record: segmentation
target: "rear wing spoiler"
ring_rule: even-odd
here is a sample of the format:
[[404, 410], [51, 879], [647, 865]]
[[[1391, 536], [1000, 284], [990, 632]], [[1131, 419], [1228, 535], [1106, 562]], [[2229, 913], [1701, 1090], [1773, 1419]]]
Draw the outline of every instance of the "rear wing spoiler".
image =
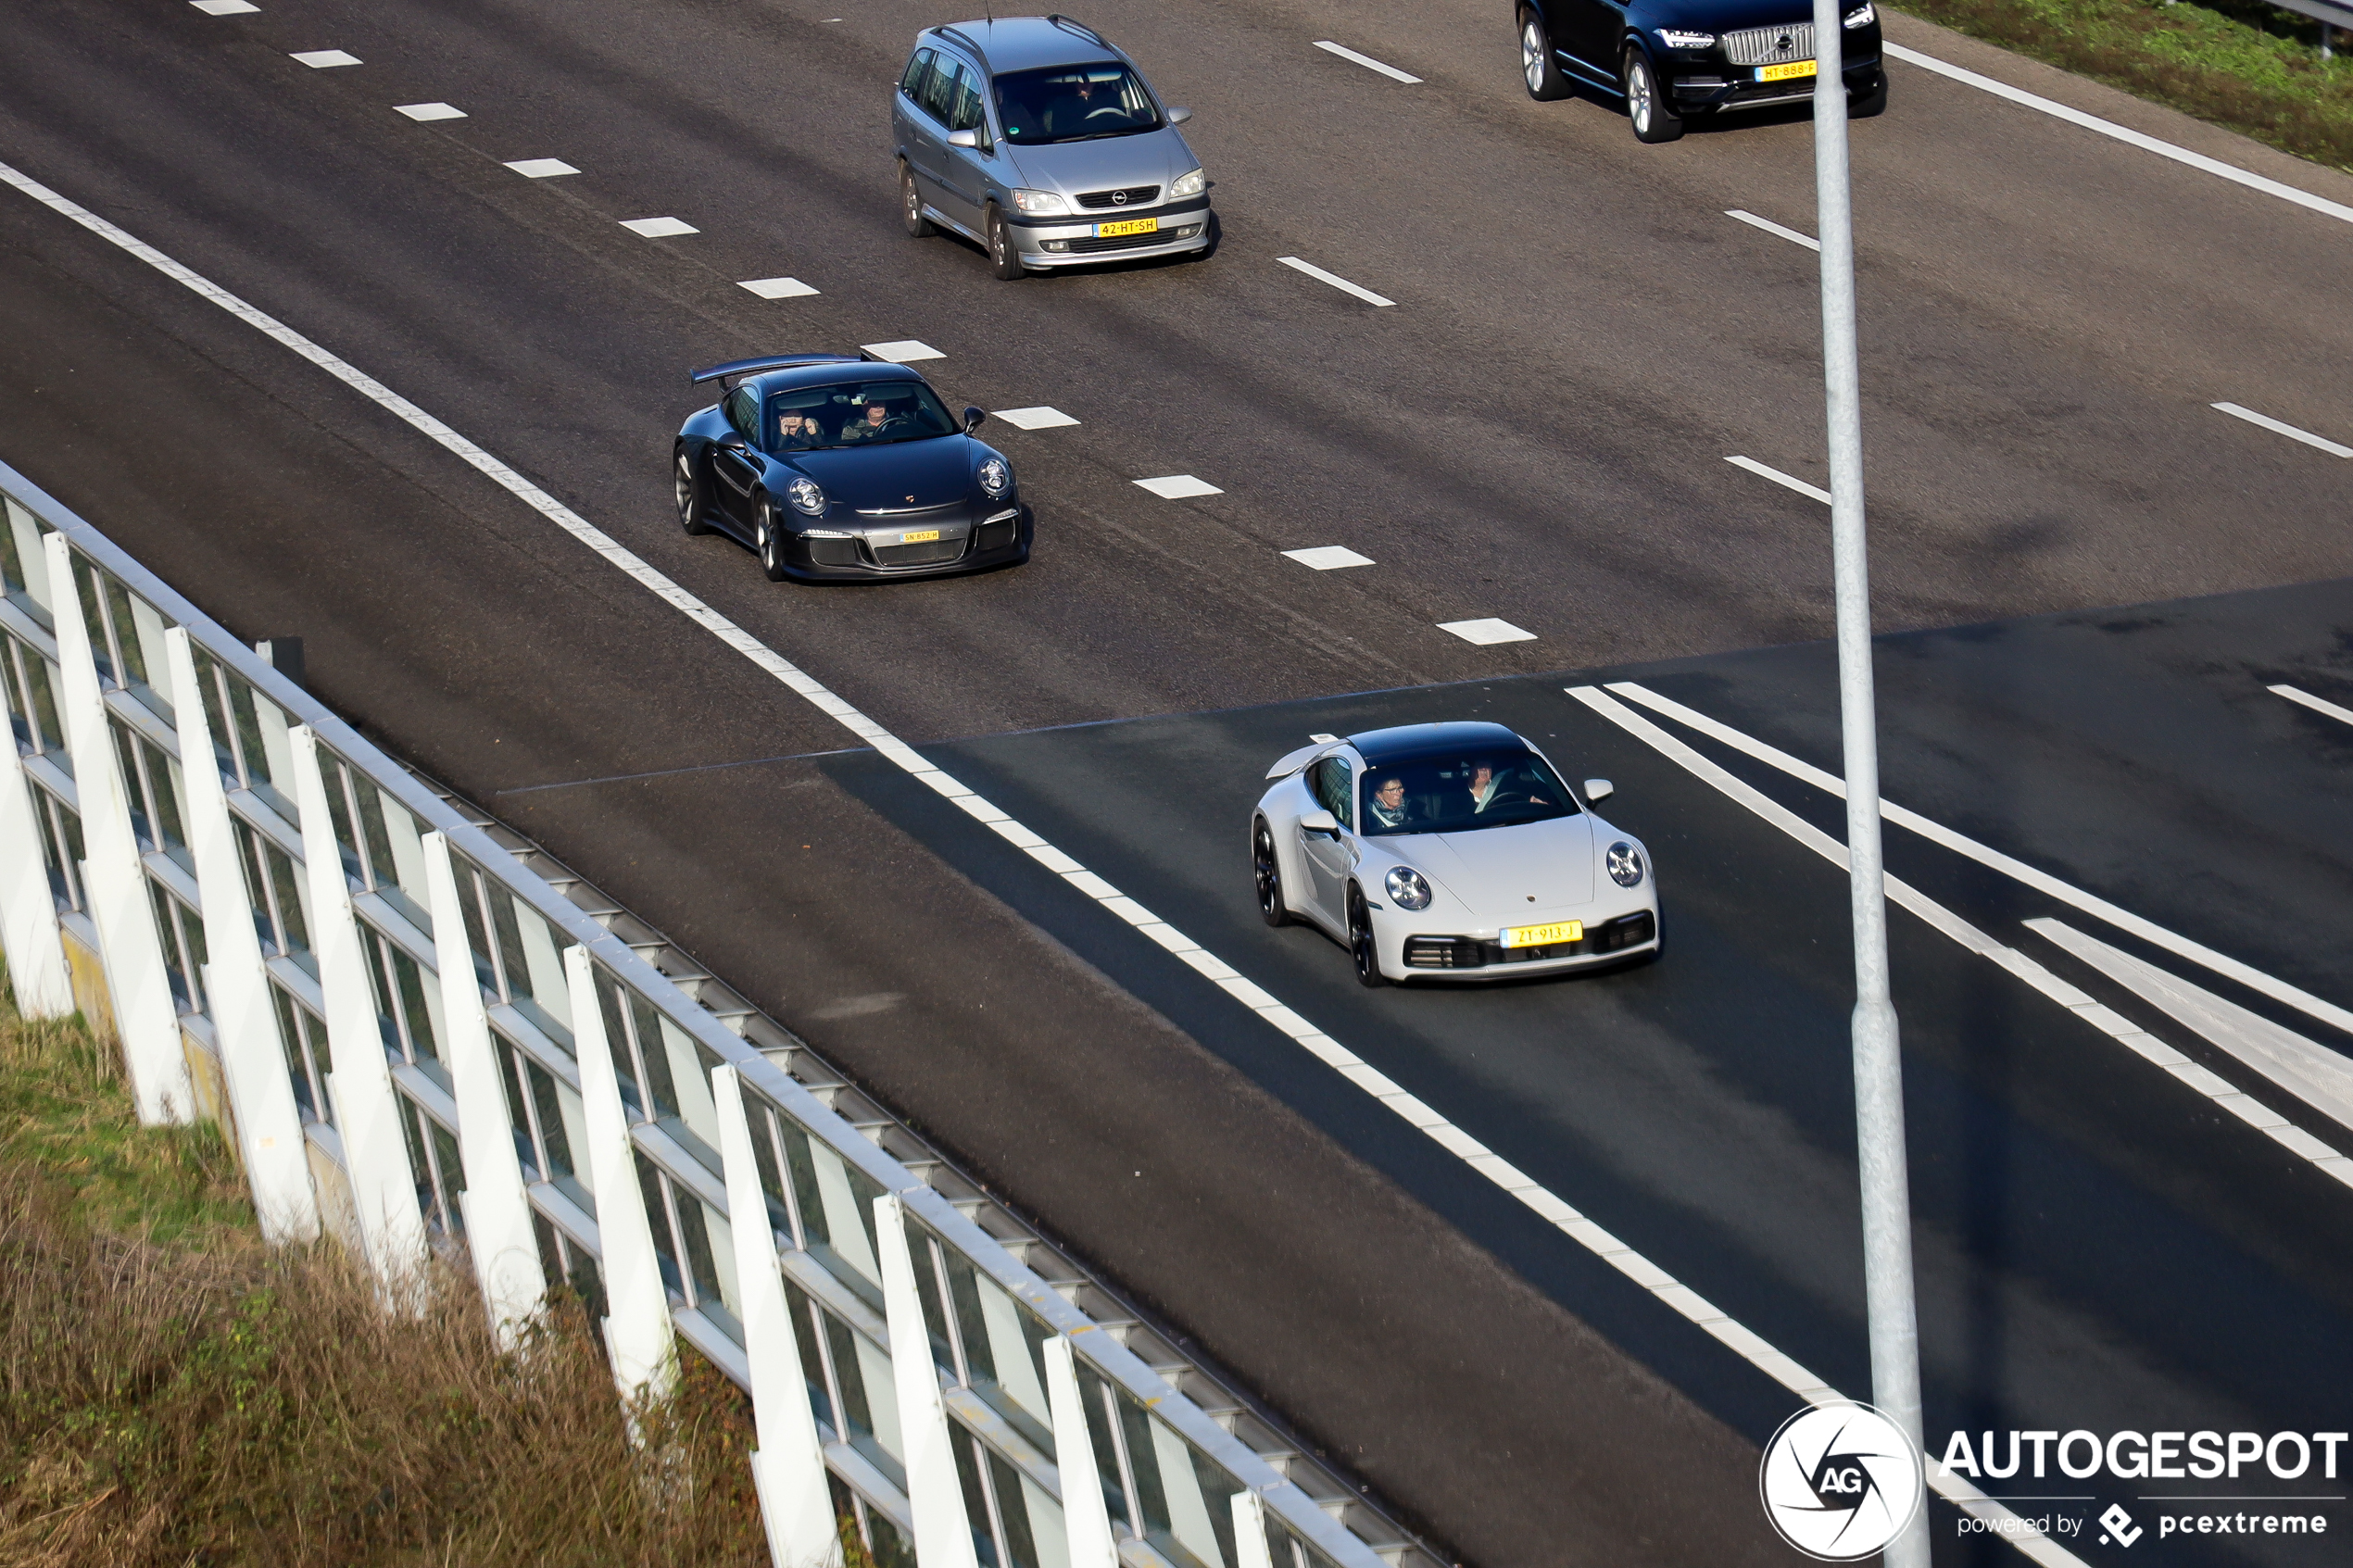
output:
[[740, 380], [772, 370], [830, 362], [854, 363], [879, 358], [862, 351], [859, 356], [822, 353], [741, 359], [690, 372], [689, 385], [698, 385], [715, 380], [726, 382], [728, 391]]

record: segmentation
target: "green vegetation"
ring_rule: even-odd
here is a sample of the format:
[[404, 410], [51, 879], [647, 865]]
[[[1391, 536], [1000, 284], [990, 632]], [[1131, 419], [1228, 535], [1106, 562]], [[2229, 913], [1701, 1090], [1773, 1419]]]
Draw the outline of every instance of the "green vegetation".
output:
[[637, 1414], [644, 1445], [634, 1449], [596, 1339], [578, 1308], [560, 1302], [509, 1352], [493, 1342], [469, 1276], [446, 1265], [432, 1272], [414, 1316], [387, 1316], [371, 1279], [333, 1243], [273, 1250], [258, 1240], [230, 1152], [212, 1128], [139, 1130], [126, 1091], [81, 1022], [27, 1024], [0, 1000], [0, 1562], [102, 1568], [602, 1565], [757, 1564], [765, 1553], [744, 1453], [750, 1438], [744, 1403], [724, 1378], [690, 1352], [680, 1394]]
[[[2161, 0], [1906, 0], [1903, 10], [2078, 73], [2096, 79], [2323, 164], [2353, 170], [2353, 58], [2320, 59], [2319, 23], [2299, 15], [2244, 0], [2166, 4]], [[2339, 45], [2353, 45], [2342, 31]]]

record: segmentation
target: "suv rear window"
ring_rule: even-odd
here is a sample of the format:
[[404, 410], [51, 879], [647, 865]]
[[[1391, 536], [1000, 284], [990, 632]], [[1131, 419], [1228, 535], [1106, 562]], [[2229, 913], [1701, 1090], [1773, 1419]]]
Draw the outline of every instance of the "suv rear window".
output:
[[1012, 72], [995, 78], [994, 88], [1000, 119], [1009, 141], [1030, 144], [1074, 141], [1132, 134], [1159, 129], [1163, 123], [1156, 105], [1139, 79], [1123, 64], [1111, 62]]

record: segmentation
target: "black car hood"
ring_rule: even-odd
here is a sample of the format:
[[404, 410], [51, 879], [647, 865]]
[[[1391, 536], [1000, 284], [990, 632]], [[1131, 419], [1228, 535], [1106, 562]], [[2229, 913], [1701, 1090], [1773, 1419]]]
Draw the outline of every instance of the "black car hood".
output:
[[814, 480], [832, 500], [859, 509], [943, 505], [964, 498], [971, 490], [975, 444], [967, 436], [957, 434], [915, 441], [794, 453], [783, 461]]

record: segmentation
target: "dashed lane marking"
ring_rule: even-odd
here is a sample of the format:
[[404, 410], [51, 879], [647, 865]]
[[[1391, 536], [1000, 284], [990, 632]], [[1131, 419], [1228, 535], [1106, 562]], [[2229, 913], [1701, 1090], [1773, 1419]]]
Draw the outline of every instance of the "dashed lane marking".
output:
[[2266, 688], [2271, 693], [2292, 702], [2347, 724], [2353, 725], [2353, 710], [2319, 697], [2292, 685], [2283, 684], [2271, 684]]
[[558, 158], [538, 158], [506, 162], [505, 167], [527, 178], [539, 179], [576, 174], [581, 170]]
[[1743, 456], [1732, 456], [1726, 458], [1728, 462], [1816, 500], [1825, 505], [1832, 504], [1832, 495], [1826, 491]]
[[409, 105], [395, 106], [396, 111], [417, 121], [434, 121], [467, 118], [466, 113], [443, 101]]
[[[480, 471], [887, 759], [1229, 995], [1485, 1178], [1801, 1399], [1816, 1403], [1843, 1402], [1843, 1395], [1434, 1111], [1189, 938], [1001, 810], [472, 440], [328, 350], [120, 228], [1, 162], [0, 180], [205, 298], [384, 408]], [[2042, 1568], [2082, 1568], [2080, 1561], [2040, 1536], [2000, 1532]], [[1957, 1478], [1931, 1478], [1942, 1494], [2006, 1522], [2017, 1516]]]
[[774, 299], [808, 296], [819, 294], [817, 289], [797, 279], [788, 277], [740, 281], [736, 285], [764, 299]]
[[698, 233], [698, 229], [673, 217], [665, 216], [621, 221], [622, 226], [641, 236], [649, 238], [671, 237]]
[[1032, 431], [1078, 425], [1082, 421], [1051, 406], [1034, 407], [994, 411], [994, 416], [1021, 430]]
[[194, 7], [208, 15], [220, 16], [258, 12], [261, 7], [248, 0], [190, 0]]
[[1725, 215], [1748, 225], [1817, 252], [1821, 249], [1818, 240], [1764, 218], [1742, 209], [1728, 209]]
[[1165, 499], [1177, 499], [1219, 495], [1225, 492], [1189, 473], [1133, 481], [1136, 485]]
[[861, 345], [862, 349], [891, 362], [905, 363], [946, 358], [942, 352], [918, 340], [897, 340]]
[[1418, 85], [1423, 80], [1367, 56], [1331, 41], [1316, 41], [1315, 47], [1403, 83]]
[[2209, 406], [2219, 411], [2342, 458], [2353, 458], [2353, 448], [2339, 444], [2231, 402], [2218, 402]]
[[1344, 546], [1332, 546], [1283, 551], [1283, 556], [1316, 571], [1327, 571], [1377, 564], [1372, 559]]
[[1439, 623], [1437, 628], [1475, 645], [1487, 646], [1537, 639], [1535, 634], [1502, 619], [1488, 618]]
[[290, 57], [310, 68], [319, 69], [356, 66], [363, 63], [359, 57], [342, 50], [322, 50], [293, 53]]
[[1393, 307], [1395, 302], [1295, 257], [1284, 257], [1277, 258], [1281, 264], [1363, 300], [1371, 305], [1382, 307]]

